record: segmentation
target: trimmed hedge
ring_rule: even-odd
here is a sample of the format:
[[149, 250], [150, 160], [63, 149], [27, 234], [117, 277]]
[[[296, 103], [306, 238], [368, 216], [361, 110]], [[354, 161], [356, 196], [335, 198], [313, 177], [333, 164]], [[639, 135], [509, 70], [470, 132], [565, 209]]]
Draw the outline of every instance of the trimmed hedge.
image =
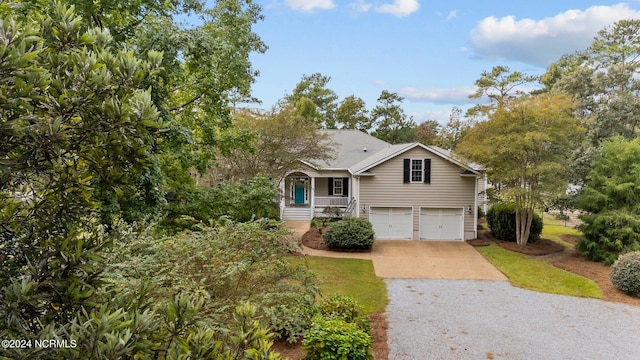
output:
[[326, 245], [332, 249], [357, 250], [366, 250], [371, 248], [374, 242], [375, 234], [372, 225], [367, 219], [356, 217], [347, 217], [342, 220], [330, 224], [326, 232], [323, 236]]
[[[492, 206], [487, 213], [487, 222], [490, 229], [497, 238], [502, 240], [514, 242], [517, 240], [516, 231], [516, 209], [515, 204], [509, 203], [499, 203]], [[539, 241], [543, 226], [542, 218], [538, 214], [534, 214], [528, 241], [531, 242]]]
[[640, 297], [640, 251], [635, 251], [620, 256], [617, 261], [613, 264], [611, 273], [610, 274], [610, 278], [614, 286], [618, 289], [632, 296]]

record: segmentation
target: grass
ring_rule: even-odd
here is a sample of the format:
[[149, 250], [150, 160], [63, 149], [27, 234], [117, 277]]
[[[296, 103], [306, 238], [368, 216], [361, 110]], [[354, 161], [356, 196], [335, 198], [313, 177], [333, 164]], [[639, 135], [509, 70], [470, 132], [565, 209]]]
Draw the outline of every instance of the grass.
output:
[[561, 239], [561, 235], [575, 235], [579, 236], [582, 235], [580, 231], [572, 227], [564, 225], [564, 221], [555, 219], [545, 215], [544, 222], [543, 230], [541, 236], [544, 238], [550, 239], [561, 244], [567, 248], [573, 248], [573, 245]]
[[510, 251], [493, 244], [489, 246], [475, 248], [501, 271], [507, 276], [509, 280], [514, 286], [545, 293], [562, 294], [579, 297], [598, 298], [602, 298], [602, 294], [596, 283], [589, 279], [555, 267], [544, 260], [540, 260], [534, 259], [526, 255]]
[[385, 284], [382, 279], [375, 276], [372, 262], [369, 260], [333, 258], [308, 256], [304, 258], [292, 258], [291, 261], [303, 264], [306, 258], [306, 265], [317, 277], [323, 298], [335, 294], [339, 294], [349, 296], [358, 302], [363, 308], [368, 313], [384, 312], [387, 304], [387, 292]]
[[[504, 249], [496, 245], [475, 248], [482, 254], [508, 277], [510, 282], [515, 286], [531, 290], [548, 293], [561, 294], [580, 297], [602, 298], [602, 294], [597, 284], [589, 279], [555, 267], [546, 261]], [[574, 246], [561, 239], [562, 235], [582, 235], [579, 231], [572, 227], [564, 226], [564, 221], [545, 216], [542, 237], [555, 241], [570, 249]]]

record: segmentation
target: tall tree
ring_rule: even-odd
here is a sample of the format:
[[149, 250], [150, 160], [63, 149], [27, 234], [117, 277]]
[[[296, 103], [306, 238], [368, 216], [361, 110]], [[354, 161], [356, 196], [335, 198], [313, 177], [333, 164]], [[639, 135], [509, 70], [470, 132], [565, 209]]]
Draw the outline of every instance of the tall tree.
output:
[[577, 104], [577, 112], [587, 130], [587, 138], [580, 150], [576, 152], [573, 167], [578, 169], [576, 183], [582, 183], [587, 177], [592, 159], [599, 151], [600, 146], [606, 139], [616, 136], [632, 139], [640, 135], [640, 59], [638, 55], [640, 51], [640, 20], [622, 20], [600, 31], [589, 48], [575, 54], [566, 56], [550, 66], [542, 78], [548, 89], [567, 92], [573, 97]]
[[331, 77], [323, 75], [320, 73], [315, 73], [310, 75], [303, 75], [301, 80], [296, 86], [291, 94], [285, 97], [285, 102], [291, 104], [295, 104], [303, 97], [310, 99], [316, 105], [318, 113], [322, 116], [318, 124], [321, 128], [336, 129], [336, 121], [335, 117], [336, 103], [338, 97], [335, 92], [326, 86], [331, 81]]
[[220, 177], [230, 180], [246, 180], [261, 174], [265, 175], [274, 180], [279, 180], [296, 167], [301, 159], [311, 163], [316, 163], [329, 160], [333, 157], [333, 148], [328, 135], [319, 132], [314, 118], [305, 117], [296, 107], [290, 105], [283, 108], [275, 108], [268, 112], [244, 111], [236, 114], [234, 131], [243, 131], [251, 135], [254, 140], [251, 147], [226, 147], [219, 160], [222, 164], [218, 169]]
[[589, 135], [595, 145], [612, 136], [620, 135], [628, 139], [636, 137], [640, 131], [638, 116], [640, 112], [640, 102], [638, 98], [640, 91], [640, 81], [638, 77], [640, 70], [640, 59], [637, 55], [640, 51], [640, 20], [623, 20], [600, 31], [589, 48], [584, 52], [572, 57], [564, 58], [552, 65], [545, 76], [550, 77], [555, 70], [571, 59], [570, 65], [553, 85], [555, 89], [566, 91], [574, 96], [579, 103], [584, 116], [590, 118], [592, 123], [589, 127]]
[[546, 196], [566, 191], [570, 171], [569, 162], [570, 151], [581, 133], [578, 121], [573, 115], [574, 105], [566, 94], [543, 94], [531, 97], [525, 97], [511, 101], [506, 105], [497, 109], [486, 121], [479, 123], [470, 130], [457, 148], [457, 152], [469, 159], [484, 165], [491, 180], [501, 185], [501, 196], [504, 200], [514, 202], [516, 206], [516, 233], [517, 243], [524, 246], [527, 242], [535, 210], [544, 205]]
[[426, 145], [436, 145], [438, 137], [439, 132], [441, 127], [437, 121], [433, 120], [427, 120], [417, 126], [416, 133], [416, 140]]
[[601, 152], [595, 158], [588, 179], [576, 199], [576, 203], [579, 209], [583, 210], [581, 231], [585, 234], [576, 247], [587, 259], [612, 264], [622, 254], [640, 249], [640, 140], [636, 139], [630, 140], [617, 136], [604, 142]]
[[0, 241], [0, 259], [3, 269], [0, 273], [0, 327], [14, 338], [43, 338], [37, 334], [48, 326], [68, 326], [77, 315], [96, 304], [104, 251], [111, 243], [98, 226], [100, 219], [95, 207], [103, 200], [102, 192], [124, 192], [132, 188], [130, 173], [142, 177], [152, 165], [151, 149], [154, 145], [154, 132], [163, 127], [147, 86], [163, 60], [161, 52], [149, 51], [143, 59], [113, 45], [113, 39], [108, 30], [87, 27], [72, 9], [55, 2], [46, 13], [28, 11], [24, 16], [10, 13], [0, 18], [0, 84]]
[[526, 93], [521, 89], [523, 85], [531, 84], [539, 79], [535, 76], [528, 75], [517, 71], [511, 71], [510, 67], [502, 66], [494, 66], [490, 72], [483, 71], [480, 78], [475, 81], [476, 92], [468, 96], [473, 99], [478, 99], [485, 97], [489, 99], [489, 105], [479, 105], [469, 110], [468, 115], [486, 116], [516, 97], [521, 96]]
[[403, 98], [396, 93], [392, 93], [384, 89], [377, 100], [379, 104], [371, 111], [371, 118], [375, 125], [375, 130], [372, 134], [380, 139], [394, 144], [413, 141], [415, 138], [415, 130], [416, 125], [412, 117], [407, 117], [402, 107]]
[[467, 133], [474, 125], [475, 121], [473, 117], [467, 118], [463, 117], [462, 109], [458, 107], [454, 107], [452, 110], [447, 123], [438, 133], [435, 143], [436, 145], [446, 149], [455, 150]]
[[338, 126], [343, 129], [356, 129], [364, 132], [368, 132], [372, 126], [371, 118], [369, 116], [369, 112], [366, 107], [364, 100], [354, 95], [350, 95], [341, 102], [336, 111], [336, 122]]

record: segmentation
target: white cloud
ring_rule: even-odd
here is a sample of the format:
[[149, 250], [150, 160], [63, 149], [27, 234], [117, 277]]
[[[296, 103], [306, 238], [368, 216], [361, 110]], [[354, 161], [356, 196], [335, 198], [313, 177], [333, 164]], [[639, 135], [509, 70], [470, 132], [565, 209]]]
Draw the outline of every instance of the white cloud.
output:
[[404, 17], [409, 15], [415, 12], [419, 9], [420, 5], [418, 0], [393, 0], [393, 4], [387, 4], [376, 7], [375, 11], [383, 13], [388, 13], [393, 15], [397, 17]]
[[619, 4], [611, 6], [594, 6], [584, 10], [569, 10], [552, 17], [540, 20], [526, 19], [517, 20], [512, 16], [507, 16], [502, 18], [490, 17], [483, 19], [470, 33], [470, 43], [477, 57], [494, 60], [500, 59], [517, 61], [541, 67], [545, 67], [557, 60], [564, 54], [570, 54], [576, 51], [586, 49], [591, 43], [598, 31], [622, 19], [635, 19], [640, 18], [640, 12], [632, 9], [627, 4]]
[[373, 4], [369, 3], [368, 3], [364, 0], [359, 0], [350, 4], [350, 7], [357, 12], [366, 12], [370, 10]]
[[398, 94], [410, 100], [427, 102], [437, 104], [457, 104], [461, 105], [470, 103], [469, 95], [475, 92], [474, 87], [446, 88], [448, 89], [437, 88], [420, 88], [406, 87], [398, 89]]
[[331, 9], [335, 7], [333, 0], [285, 0], [285, 2], [291, 9], [307, 12], [313, 11], [314, 9], [327, 10]]
[[450, 11], [447, 17], [447, 21], [454, 19], [457, 15], [457, 10], [452, 10], [454, 11]]

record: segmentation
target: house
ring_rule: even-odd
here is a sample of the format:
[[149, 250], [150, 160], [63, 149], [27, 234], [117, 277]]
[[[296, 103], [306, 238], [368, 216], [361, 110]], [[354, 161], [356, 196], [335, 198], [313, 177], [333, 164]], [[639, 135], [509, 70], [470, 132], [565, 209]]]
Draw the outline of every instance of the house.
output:
[[281, 201], [281, 219], [287, 221], [305, 221], [321, 215], [326, 207], [338, 207], [346, 214], [370, 219], [378, 239], [463, 240], [477, 238], [477, 208], [487, 203], [483, 193], [487, 179], [478, 165], [464, 163], [454, 157], [451, 152], [437, 147], [414, 143], [392, 145], [365, 133], [355, 130], [322, 130], [330, 135], [336, 146], [336, 155], [334, 161], [315, 163], [301, 161], [298, 168], [290, 172], [281, 183], [281, 190], [284, 195]]

